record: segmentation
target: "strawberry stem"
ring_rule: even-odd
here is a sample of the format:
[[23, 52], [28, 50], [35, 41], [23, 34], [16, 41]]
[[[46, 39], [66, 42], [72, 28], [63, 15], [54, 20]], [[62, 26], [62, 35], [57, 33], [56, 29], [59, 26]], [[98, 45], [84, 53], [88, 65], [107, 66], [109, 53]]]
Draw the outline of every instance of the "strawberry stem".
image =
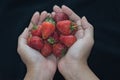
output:
[[71, 22], [70, 30], [72, 31], [77, 30], [77, 25], [73, 22]]
[[51, 44], [54, 44], [55, 42], [54, 38], [50, 37], [50, 39], [49, 37], [47, 41]]
[[33, 25], [33, 28], [31, 29], [36, 30], [38, 27], [35, 25]]
[[62, 58], [66, 53], [67, 49], [65, 47], [62, 51]]
[[49, 22], [55, 25], [55, 22], [53, 18], [49, 17], [48, 17], [44, 20], [47, 22]]
[[31, 22], [33, 26], [33, 28], [31, 29], [35, 30], [39, 27], [31, 21]]
[[70, 30], [72, 31], [76, 30], [75, 29], [74, 25], [71, 25]]

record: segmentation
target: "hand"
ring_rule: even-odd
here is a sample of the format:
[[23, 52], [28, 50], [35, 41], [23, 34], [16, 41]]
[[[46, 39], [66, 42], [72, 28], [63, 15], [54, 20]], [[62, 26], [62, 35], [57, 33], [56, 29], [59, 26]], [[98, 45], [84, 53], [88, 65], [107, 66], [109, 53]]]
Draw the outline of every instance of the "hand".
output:
[[82, 18], [82, 19], [72, 11], [72, 10], [65, 6], [62, 6], [61, 8], [57, 6], [54, 6], [53, 11], [54, 9], [53, 15], [54, 17], [55, 12], [63, 12], [67, 14], [71, 20], [75, 21], [79, 27], [77, 28], [79, 29], [75, 35], [76, 35], [77, 39], [77, 40], [69, 49], [66, 55], [60, 60], [58, 64], [58, 68], [60, 72], [65, 78], [67, 80], [86, 80], [90, 79], [92, 80], [96, 80], [98, 79], [92, 72], [89, 68], [87, 64], [87, 60], [91, 50], [94, 43], [93, 34], [93, 26], [89, 23], [85, 17]]
[[41, 23], [46, 17], [47, 15], [48, 17], [48, 13], [45, 11], [43, 11], [40, 16], [39, 12], [36, 12], [33, 16], [31, 20], [32, 23], [30, 23], [29, 27], [25, 29], [21, 35], [19, 36], [18, 43], [18, 48], [17, 50], [20, 56], [27, 68], [27, 73], [25, 77], [25, 80], [52, 80], [56, 70], [56, 60], [55, 56], [52, 55], [46, 58], [41, 55], [40, 52], [36, 51], [38, 50], [33, 49], [27, 45], [27, 39], [29, 32], [29, 30], [31, 30], [33, 26], [33, 23], [37, 25], [40, 24], [41, 24]]

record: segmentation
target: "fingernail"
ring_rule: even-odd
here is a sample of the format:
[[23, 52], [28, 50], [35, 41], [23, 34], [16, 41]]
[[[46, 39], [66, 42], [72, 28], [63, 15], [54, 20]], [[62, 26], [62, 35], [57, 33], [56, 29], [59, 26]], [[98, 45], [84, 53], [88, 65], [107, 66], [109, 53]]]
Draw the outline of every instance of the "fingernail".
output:
[[84, 15], [82, 18], [82, 19], [84, 22], [88, 22], [88, 21]]
[[57, 8], [60, 8], [56, 5], [54, 5], [53, 8], [53, 10]]
[[39, 14], [39, 11], [37, 11], [33, 14], [35, 15]]
[[43, 11], [42, 13], [47, 13], [47, 11]]
[[65, 5], [62, 5], [62, 7], [65, 7]]
[[55, 14], [55, 12], [51, 12], [51, 14]]
[[46, 15], [49, 17], [51, 17], [51, 14], [49, 13]]
[[85, 16], [83, 16], [82, 19], [82, 25], [85, 30], [88, 26], [88, 22]]
[[54, 7], [58, 7], [60, 6], [54, 5]]

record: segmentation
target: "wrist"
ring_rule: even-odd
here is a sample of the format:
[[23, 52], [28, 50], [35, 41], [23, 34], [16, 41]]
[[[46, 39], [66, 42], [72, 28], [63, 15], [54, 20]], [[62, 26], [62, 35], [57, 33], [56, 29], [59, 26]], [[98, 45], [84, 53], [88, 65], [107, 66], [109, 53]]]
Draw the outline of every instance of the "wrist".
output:
[[65, 75], [65, 79], [68, 80], [82, 80], [82, 76], [84, 72], [82, 71], [85, 70], [85, 67], [89, 67], [87, 65], [82, 63], [81, 64], [77, 64], [77, 63], [73, 66], [75, 67], [70, 70], [72, 70], [71, 74]]
[[[69, 70], [65, 70], [66, 68], [64, 68], [64, 72], [62, 72], [63, 73], [63, 75], [65, 77], [66, 80], [88, 80], [89, 79], [89, 80], [99, 80], [96, 75], [92, 71], [89, 67], [86, 61], [83, 61], [78, 63], [78, 62], [72, 62], [72, 63], [70, 62], [70, 63], [68, 63], [69, 65], [66, 65], [67, 69], [69, 69]], [[72, 65], [74, 65], [73, 67]], [[63, 64], [64, 65], [64, 64]], [[70, 66], [71, 65], [71, 66]]]
[[87, 66], [87, 61], [86, 60], [82, 61], [84, 60], [79, 60], [68, 58], [64, 58], [62, 59], [61, 59], [58, 65], [58, 68], [61, 74], [64, 76], [65, 80], [80, 80], [80, 74], [82, 74], [81, 71], [82, 68], [83, 70], [84, 66]]
[[[31, 66], [27, 67], [27, 72], [25, 76], [24, 80], [51, 80], [52, 79], [51, 75], [50, 77], [48, 73], [48, 76], [46, 73], [44, 68], [41, 68], [44, 66], [34, 65], [36, 66]], [[46, 74], [47, 76], [46, 78]]]
[[69, 77], [65, 79], [67, 80], [89, 80], [87, 79], [92, 80], [100, 80], [92, 71], [87, 64], [81, 64], [80, 63], [79, 68], [77, 68], [75, 73], [71, 76], [67, 76]]

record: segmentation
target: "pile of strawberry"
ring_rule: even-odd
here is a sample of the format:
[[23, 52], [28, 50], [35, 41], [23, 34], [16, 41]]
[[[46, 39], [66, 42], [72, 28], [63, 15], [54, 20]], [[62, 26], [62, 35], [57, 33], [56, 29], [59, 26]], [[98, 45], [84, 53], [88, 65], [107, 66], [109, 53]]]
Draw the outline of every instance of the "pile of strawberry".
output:
[[42, 55], [46, 57], [52, 54], [53, 54], [57, 57], [61, 57], [65, 54], [69, 47], [73, 45], [76, 40], [77, 40], [75, 36], [74, 36], [77, 30], [77, 26], [76, 23], [70, 20], [69, 19], [69, 18], [65, 13], [61, 12], [55, 14], [54, 18], [50, 17], [48, 17], [41, 23], [43, 24], [38, 25], [34, 25], [27, 40], [27, 44], [34, 49], [39, 50]]

